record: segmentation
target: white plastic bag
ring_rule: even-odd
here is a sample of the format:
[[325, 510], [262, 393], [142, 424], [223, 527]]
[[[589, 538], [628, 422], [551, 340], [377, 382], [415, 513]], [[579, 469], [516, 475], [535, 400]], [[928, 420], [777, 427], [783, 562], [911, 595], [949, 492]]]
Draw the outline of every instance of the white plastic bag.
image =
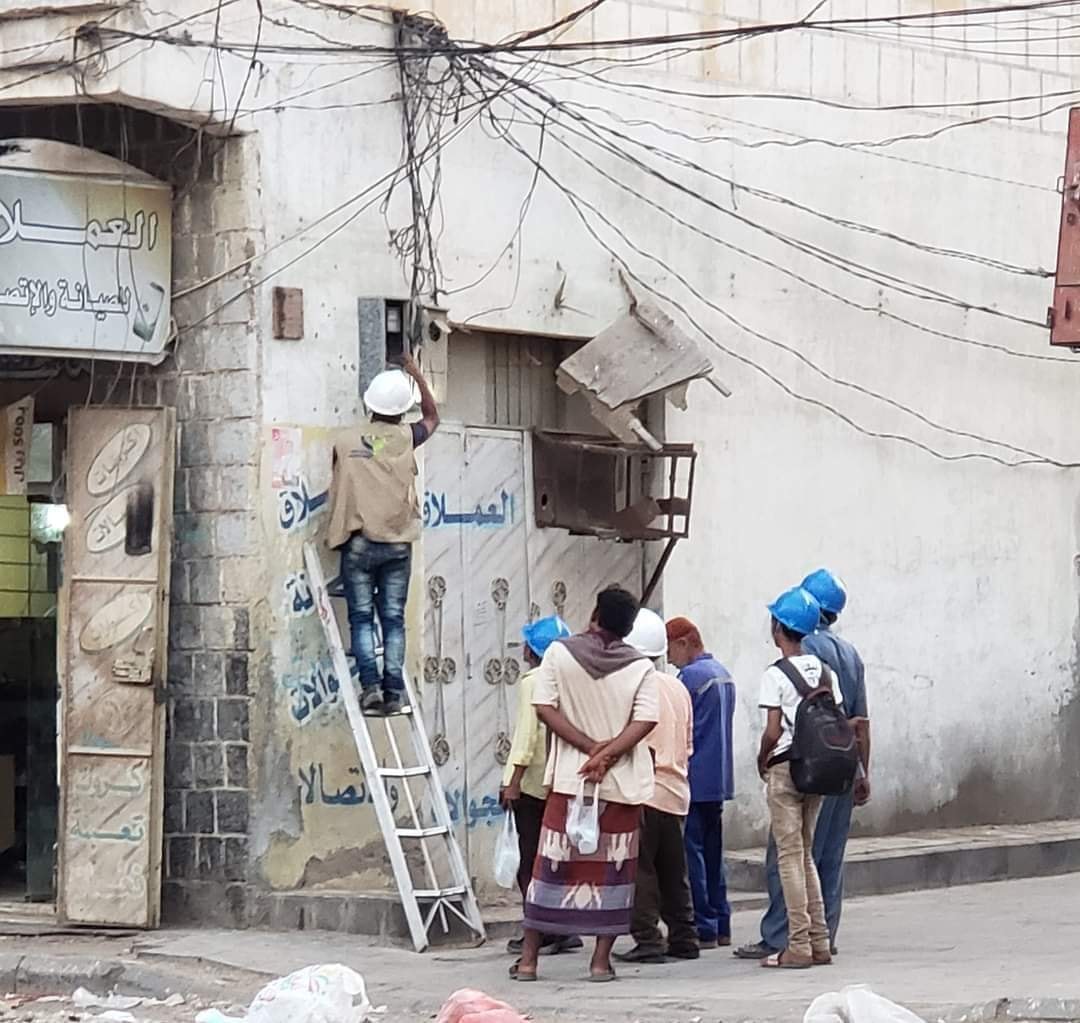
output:
[[586, 796], [586, 780], [582, 777], [578, 793], [570, 802], [567, 810], [566, 831], [568, 841], [583, 855], [593, 855], [599, 847], [599, 803], [597, 786], [594, 786], [591, 798]]
[[804, 1023], [925, 1023], [922, 1019], [907, 1009], [877, 994], [865, 985], [844, 987], [841, 991], [821, 995], [812, 1002], [804, 1015]]
[[494, 878], [499, 886], [510, 889], [516, 886], [520, 860], [520, 854], [516, 824], [513, 812], [508, 810], [504, 814], [504, 826], [496, 841], [493, 866]]
[[[364, 1023], [373, 1009], [367, 998], [363, 977], [343, 965], [332, 964], [307, 967], [267, 985], [256, 996], [243, 1019], [244, 1023]], [[196, 1016], [196, 1023], [238, 1023], [215, 1010], [209, 1010]]]

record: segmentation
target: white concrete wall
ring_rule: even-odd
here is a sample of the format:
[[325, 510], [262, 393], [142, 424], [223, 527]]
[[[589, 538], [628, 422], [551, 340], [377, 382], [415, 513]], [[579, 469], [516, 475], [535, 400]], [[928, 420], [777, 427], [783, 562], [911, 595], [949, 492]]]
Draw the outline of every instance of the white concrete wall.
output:
[[[448, 300], [453, 319], [496, 330], [588, 337], [625, 309], [618, 265], [664, 296], [684, 327], [710, 336], [719, 374], [736, 392], [729, 402], [696, 383], [689, 413], [671, 416], [667, 433], [701, 449], [693, 534], [668, 569], [665, 611], [692, 615], [741, 685], [736, 738], [740, 793], [729, 827], [738, 842], [759, 836], [765, 813], [753, 769], [757, 678], [770, 659], [764, 603], [807, 570], [826, 563], [845, 575], [853, 594], [843, 627], [867, 658], [875, 740], [874, 803], [859, 819], [875, 831], [946, 821], [1036, 818], [1080, 811], [1071, 783], [1080, 733], [1075, 689], [1077, 471], [937, 459], [914, 447], [860, 433], [820, 406], [794, 399], [764, 375], [876, 432], [906, 435], [949, 456], [972, 451], [1019, 457], [999, 447], [936, 431], [910, 414], [823, 378], [798, 358], [735, 326], [721, 311], [791, 348], [834, 376], [880, 392], [935, 421], [1068, 461], [1077, 458], [1076, 366], [1018, 358], [919, 332], [877, 313], [852, 309], [818, 289], [951, 333], [1037, 355], [1049, 355], [1045, 330], [907, 297], [826, 266], [695, 198], [701, 196], [756, 223], [916, 282], [1039, 321], [1049, 301], [1049, 282], [920, 252], [739, 193], [727, 185], [635, 151], [687, 187], [684, 194], [575, 139], [565, 114], [544, 138], [544, 167], [613, 222], [626, 239], [587, 213], [616, 259], [592, 238], [561, 191], [541, 177], [519, 237], [508, 249], [534, 168], [493, 132], [474, 124], [445, 148], [440, 253], [450, 290], [468, 285], [500, 259], [494, 273]], [[537, 67], [539, 83], [557, 97], [604, 108], [587, 116], [748, 185], [775, 191], [821, 211], [939, 245], [1034, 268], [1054, 265], [1065, 115], [953, 128], [936, 139], [865, 148], [822, 145], [750, 148], [714, 138], [876, 140], [949, 126], [980, 113], [1027, 114], [1036, 104], [912, 111], [838, 110], [823, 101], [875, 106], [980, 100], [1072, 90], [1076, 40], [1062, 40], [1048, 56], [1007, 22], [965, 35], [967, 45], [996, 53], [965, 53], [954, 29], [911, 44], [893, 30], [874, 37], [792, 31], [608, 74], [644, 91]], [[385, 215], [378, 202], [345, 225], [359, 203], [320, 219], [397, 167], [401, 148], [397, 73], [364, 59], [266, 54], [264, 72], [253, 76], [236, 126], [255, 135], [265, 246], [252, 275], [304, 290], [306, 332], [302, 342], [269, 341], [270, 284], [256, 293], [264, 350], [264, 423], [302, 428], [310, 494], [327, 483], [326, 432], [358, 415], [356, 298], [408, 291], [387, 233], [408, 223], [404, 191]], [[287, 681], [302, 665], [308, 643], [275, 637], [282, 706], [272, 735], [283, 758], [262, 764], [266, 808], [252, 842], [275, 886], [316, 885], [366, 868], [348, 846], [371, 827], [370, 810], [318, 810], [323, 837], [308, 837], [295, 772], [311, 743], [290, 733]], [[90, 91], [125, 96], [201, 123], [210, 113], [227, 121], [248, 67], [245, 57], [225, 56], [214, 91], [204, 50], [128, 44]], [[678, 32], [802, 16], [810, 0], [675, 0], [634, 3], [611, 0], [562, 39]], [[578, 0], [446, 0], [433, 5], [454, 37], [495, 40], [559, 17]], [[391, 31], [373, 20], [333, 18], [294, 4], [274, 3], [262, 41], [314, 42], [295, 25], [338, 39], [388, 44]], [[7, 57], [0, 73], [4, 101], [43, 101], [71, 95], [70, 77], [48, 73], [11, 87], [24, 72]], [[281, 535], [266, 453], [264, 541], [281, 553], [269, 600], [299, 566], [297, 534]], [[833, 1], [817, 18], [938, 9], [940, 4]], [[252, 40], [255, 12], [238, 6], [222, 12], [222, 38]], [[582, 163], [581, 153], [656, 204], [634, 198]], [[536, 153], [540, 133], [520, 122], [511, 129], [527, 151]], [[777, 91], [823, 102], [719, 96]], [[4, 47], [24, 46], [28, 22], [5, 31]], [[124, 12], [116, 24], [164, 24], [166, 19]], [[206, 17], [187, 26], [195, 37], [213, 35]], [[696, 97], [659, 94], [654, 87], [701, 93]], [[340, 735], [314, 746], [345, 750]], [[693, 226], [742, 251], [700, 237]]]

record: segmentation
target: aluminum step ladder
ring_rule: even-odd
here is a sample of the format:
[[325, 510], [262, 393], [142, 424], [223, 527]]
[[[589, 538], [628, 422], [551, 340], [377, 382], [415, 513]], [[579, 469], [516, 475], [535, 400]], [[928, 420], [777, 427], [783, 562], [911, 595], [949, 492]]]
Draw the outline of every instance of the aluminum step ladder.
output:
[[[482, 943], [487, 936], [462, 853], [455, 837], [445, 797], [413, 687], [406, 673], [404, 682], [407, 704], [400, 715], [378, 718], [363, 715], [316, 545], [308, 541], [303, 547], [306, 572], [338, 678], [342, 679], [341, 692], [384, 842], [388, 852], [414, 947], [420, 953], [429, 947], [432, 926], [438, 919], [445, 933], [449, 932], [449, 914], [462, 922]], [[368, 723], [381, 721], [385, 726], [392, 766], [380, 764]], [[419, 847], [425, 880], [423, 888], [415, 884], [402, 839], [415, 841]], [[416, 799], [409, 786], [414, 779], [422, 779], [435, 822], [427, 827], [420, 812], [425, 798]], [[408, 818], [403, 826], [397, 819], [385, 784], [399, 784]], [[407, 726], [414, 754], [411, 764], [404, 763], [394, 726], [400, 722]], [[428, 843], [441, 847], [451, 883], [442, 883]]]

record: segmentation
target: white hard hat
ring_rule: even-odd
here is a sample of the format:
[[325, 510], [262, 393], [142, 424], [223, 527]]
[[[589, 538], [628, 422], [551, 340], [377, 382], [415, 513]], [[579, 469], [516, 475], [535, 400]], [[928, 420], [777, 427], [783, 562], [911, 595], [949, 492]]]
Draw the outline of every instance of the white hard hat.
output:
[[647, 657], [656, 658], [666, 655], [667, 649], [667, 635], [664, 620], [653, 611], [643, 608], [638, 611], [632, 630], [624, 641], [629, 645]]
[[365, 404], [371, 413], [387, 416], [401, 416], [410, 409], [414, 402], [412, 383], [405, 373], [397, 369], [383, 371], [375, 376], [366, 390], [363, 399]]

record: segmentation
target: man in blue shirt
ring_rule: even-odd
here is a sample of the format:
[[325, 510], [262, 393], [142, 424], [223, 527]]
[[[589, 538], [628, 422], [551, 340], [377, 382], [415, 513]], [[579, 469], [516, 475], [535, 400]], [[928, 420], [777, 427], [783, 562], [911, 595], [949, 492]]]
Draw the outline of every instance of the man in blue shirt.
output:
[[667, 622], [668, 660], [679, 669], [679, 677], [690, 693], [693, 707], [693, 752], [689, 760], [690, 808], [686, 821], [685, 840], [689, 874], [700, 946], [703, 949], [731, 945], [730, 915], [723, 859], [722, 815], [724, 802], [734, 798], [732, 727], [735, 702], [735, 686], [727, 669], [705, 650], [699, 630], [688, 618], [678, 617]]
[[[830, 629], [846, 605], [847, 593], [842, 581], [826, 569], [819, 569], [805, 578], [801, 585], [817, 599], [823, 611], [818, 631], [804, 638], [802, 648], [805, 653], [816, 655], [836, 674], [842, 694], [844, 709], [855, 726], [859, 744], [861, 768], [852, 793], [825, 798], [815, 831], [813, 853], [820, 879], [833, 953], [836, 954], [836, 938], [842, 910], [844, 857], [850, 828], [853, 806], [864, 805], [870, 797], [869, 765], [870, 739], [864, 665], [854, 646]], [[741, 958], [762, 959], [787, 947], [787, 912], [780, 883], [775, 842], [770, 834], [766, 860], [767, 880], [770, 902], [761, 924], [761, 940], [739, 948], [735, 954]]]

